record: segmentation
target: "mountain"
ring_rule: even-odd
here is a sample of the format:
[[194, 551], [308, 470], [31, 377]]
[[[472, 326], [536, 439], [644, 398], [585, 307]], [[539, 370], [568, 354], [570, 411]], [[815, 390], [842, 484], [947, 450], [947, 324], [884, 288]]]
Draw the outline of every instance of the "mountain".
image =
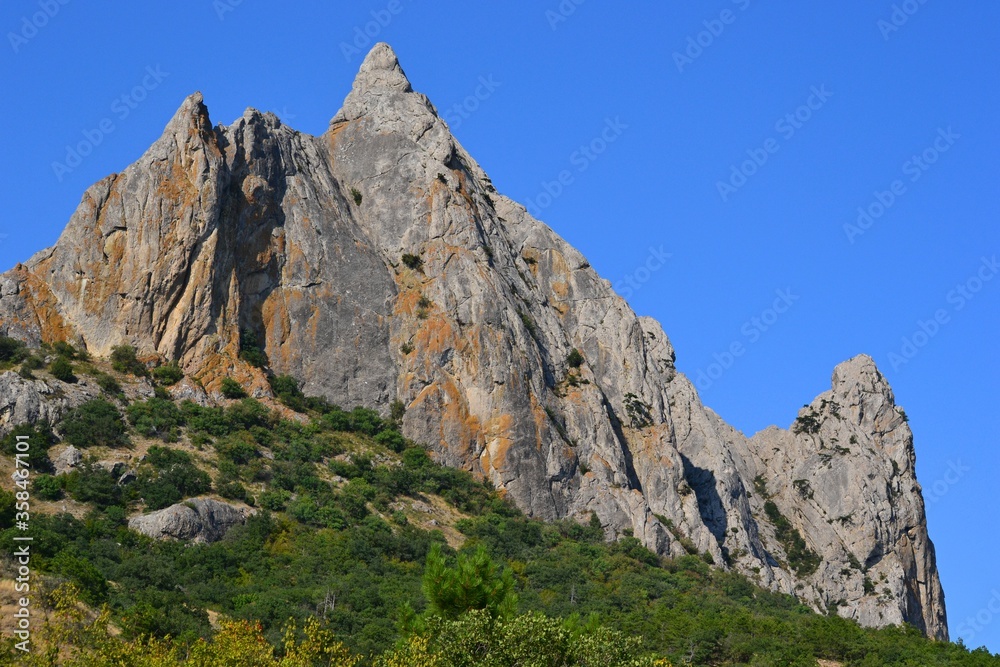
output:
[[[770, 428], [748, 439], [702, 404], [691, 382], [675, 369], [673, 347], [657, 321], [636, 315], [575, 249], [515, 202], [497, 192], [486, 174], [457, 142], [428, 99], [413, 90], [389, 45], [379, 44], [368, 55], [342, 108], [322, 136], [305, 135], [252, 108], [230, 126], [213, 126], [200, 93], [187, 98], [154, 145], [134, 164], [90, 187], [56, 244], [0, 276], [0, 333], [34, 345], [66, 340], [104, 358], [118, 345], [133, 345], [146, 362], [177, 361], [188, 378], [175, 391], [203, 402], [221, 401], [223, 379], [235, 379], [258, 397], [272, 396], [268, 375], [240, 354], [251, 339], [264, 348], [271, 373], [295, 378], [306, 392], [342, 405], [378, 406], [385, 415], [398, 400], [405, 436], [428, 445], [437, 461], [483, 476], [531, 517], [599, 522], [609, 538], [632, 535], [660, 555], [698, 553], [721, 568], [732, 568], [771, 590], [792, 593], [819, 612], [832, 611], [871, 627], [909, 622], [934, 639], [948, 638], [944, 599], [914, 467], [913, 437], [885, 379], [868, 356], [857, 356], [834, 369], [831, 389], [812, 401], [788, 430]], [[7, 430], [22, 416], [58, 410], [11, 380], [0, 418]]]

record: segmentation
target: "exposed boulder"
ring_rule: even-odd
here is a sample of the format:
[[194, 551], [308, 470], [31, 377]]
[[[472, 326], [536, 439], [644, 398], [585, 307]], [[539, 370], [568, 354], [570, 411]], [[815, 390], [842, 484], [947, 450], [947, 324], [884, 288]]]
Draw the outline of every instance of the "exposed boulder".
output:
[[155, 539], [169, 538], [198, 543], [210, 543], [220, 540], [234, 526], [243, 524], [249, 516], [255, 513], [251, 508], [233, 505], [209, 498], [194, 498], [151, 513], [132, 517], [128, 523], [129, 528]]
[[53, 459], [53, 463], [56, 476], [70, 473], [82, 462], [83, 458], [81, 451], [72, 445], [68, 445]]

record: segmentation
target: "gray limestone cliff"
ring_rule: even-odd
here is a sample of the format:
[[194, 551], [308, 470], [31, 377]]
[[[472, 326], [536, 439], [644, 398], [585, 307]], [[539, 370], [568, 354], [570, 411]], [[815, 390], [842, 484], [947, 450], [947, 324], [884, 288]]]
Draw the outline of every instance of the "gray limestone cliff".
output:
[[[673, 347], [657, 322], [635, 314], [577, 251], [517, 203], [496, 192], [488, 176], [456, 141], [427, 98], [413, 91], [391, 48], [381, 43], [367, 57], [342, 108], [321, 137], [298, 133], [273, 115], [250, 110], [230, 126], [213, 126], [200, 93], [186, 99], [160, 138], [136, 163], [90, 187], [56, 245], [0, 276], [0, 333], [31, 342], [70, 340], [101, 356], [120, 344], [132, 344], [148, 359], [176, 360], [212, 394], [224, 376], [236, 377], [259, 396], [269, 392], [264, 374], [239, 360], [240, 328], [250, 329], [262, 341], [274, 372], [296, 376], [307, 394], [322, 395], [343, 406], [405, 404], [404, 433], [430, 447], [439, 461], [483, 475], [527, 513], [542, 519], [598, 517], [610, 538], [630, 532], [661, 554], [697, 552], [810, 604], [876, 626], [909, 621], [937, 639], [947, 637], [944, 603], [915, 474], [911, 433], [870, 357], [857, 357], [837, 367], [831, 391], [817, 398], [790, 430], [771, 429], [747, 439], [703, 405], [690, 381], [675, 369]], [[42, 414], [40, 388], [23, 385], [21, 399], [0, 398], [0, 407], [13, 405], [17, 415]], [[0, 408], [0, 423], [12, 418]]]

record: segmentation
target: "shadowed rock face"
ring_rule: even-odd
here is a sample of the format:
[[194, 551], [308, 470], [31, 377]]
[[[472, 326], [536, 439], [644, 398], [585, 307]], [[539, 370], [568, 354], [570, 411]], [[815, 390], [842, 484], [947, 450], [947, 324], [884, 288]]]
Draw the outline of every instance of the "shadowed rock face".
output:
[[[935, 637], [947, 637], [943, 598], [914, 471], [911, 434], [894, 407], [892, 394], [870, 358], [860, 356], [836, 368], [833, 389], [814, 401], [816, 432], [766, 431], [749, 440], [702, 405], [690, 381], [675, 370], [672, 346], [657, 321], [637, 316], [573, 247], [502, 194], [452, 136], [426, 97], [414, 92], [389, 46], [380, 43], [366, 59], [350, 93], [323, 136], [306, 136], [283, 125], [275, 116], [251, 110], [229, 127], [212, 127], [199, 93], [187, 98], [158, 141], [135, 164], [91, 187], [56, 245], [0, 277], [0, 332], [29, 341], [74, 340], [100, 356], [127, 342], [149, 358], [176, 359], [212, 393], [225, 374], [240, 379], [260, 395], [268, 393], [265, 376], [238, 360], [239, 329], [249, 328], [263, 341], [274, 373], [295, 375], [309, 392], [346, 406], [405, 403], [405, 434], [430, 446], [438, 460], [488, 478], [529, 514], [545, 519], [598, 516], [610, 537], [629, 531], [659, 553], [680, 555], [693, 548], [778, 590], [794, 593], [820, 611], [838, 603], [838, 612], [871, 626], [910, 621]], [[753, 483], [760, 479], [772, 504], [820, 558], [815, 572], [796, 571]], [[867, 570], [877, 590], [868, 593], [852, 558]], [[573, 347], [583, 354], [579, 369], [566, 363]]]

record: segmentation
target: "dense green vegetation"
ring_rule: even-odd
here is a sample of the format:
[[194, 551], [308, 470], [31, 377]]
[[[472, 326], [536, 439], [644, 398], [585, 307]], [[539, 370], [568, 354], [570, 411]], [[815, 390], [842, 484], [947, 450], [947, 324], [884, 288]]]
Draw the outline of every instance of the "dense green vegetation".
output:
[[[120, 643], [155, 637], [164, 651], [179, 647], [193, 655], [213, 641], [209, 610], [231, 620], [214, 639], [289, 655], [284, 633], [290, 618], [299, 629], [315, 618], [314, 631], [331, 633], [357, 656], [375, 656], [397, 648], [397, 665], [522, 664], [469, 658], [478, 650], [500, 657], [507, 651], [549, 651], [563, 661], [536, 664], [630, 664], [595, 647], [625, 651], [630, 659], [653, 653], [679, 665], [815, 665], [817, 657], [857, 665], [1000, 665], [1000, 658], [952, 644], [928, 642], [913, 628], [867, 630], [838, 617], [817, 615], [788, 596], [766, 592], [739, 575], [712, 568], [696, 555], [669, 561], [649, 552], [632, 536], [607, 544], [598, 521], [542, 523], [528, 518], [468, 473], [436, 465], [424, 450], [398, 433], [403, 405], [394, 406], [390, 420], [364, 407], [346, 411], [321, 399], [303, 397], [296, 384], [274, 378], [275, 389], [304, 416], [295, 422], [253, 399], [244, 398], [224, 407], [203, 407], [189, 401], [177, 404], [161, 396], [130, 404], [124, 411], [134, 433], [180, 445], [151, 447], [130, 480], [92, 460], [60, 478], [43, 475], [54, 435], [46, 425], [18, 428], [36, 443], [34, 493], [41, 498], [69, 497], [92, 506], [87, 517], [32, 515], [33, 567], [55, 581], [70, 582], [87, 605], [108, 607], [106, 621], [121, 629]], [[126, 516], [138, 508], [157, 509], [209, 491], [253, 504], [259, 512], [214, 545], [151, 540], [126, 529]], [[116, 404], [99, 398], [71, 411], [57, 430], [76, 445], [128, 446], [128, 428]], [[454, 529], [422, 527], [409, 499], [432, 505], [437, 497], [461, 515]], [[12, 553], [13, 495], [0, 493], [0, 550]], [[808, 568], [808, 553], [794, 556], [794, 535], [788, 534], [789, 559]], [[316, 660], [281, 664], [354, 664]], [[0, 446], [10, 452], [10, 436]], [[182, 664], [125, 662], [105, 664]]]
[[177, 362], [173, 362], [156, 367], [152, 370], [151, 374], [158, 383], [164, 386], [170, 386], [179, 382], [183, 379], [184, 375]]
[[255, 367], [263, 369], [267, 367], [269, 362], [266, 354], [259, 344], [256, 334], [250, 329], [242, 329], [240, 339], [240, 358]]
[[93, 446], [124, 447], [130, 443], [126, 427], [119, 411], [115, 405], [103, 399], [98, 398], [89, 401], [72, 410], [66, 417], [62, 427], [63, 436], [66, 442], [80, 448]]
[[113, 368], [116, 372], [133, 375], [137, 377], [143, 377], [149, 374], [146, 366], [136, 357], [137, 353], [134, 347], [127, 345], [123, 345], [114, 347], [110, 358]]

